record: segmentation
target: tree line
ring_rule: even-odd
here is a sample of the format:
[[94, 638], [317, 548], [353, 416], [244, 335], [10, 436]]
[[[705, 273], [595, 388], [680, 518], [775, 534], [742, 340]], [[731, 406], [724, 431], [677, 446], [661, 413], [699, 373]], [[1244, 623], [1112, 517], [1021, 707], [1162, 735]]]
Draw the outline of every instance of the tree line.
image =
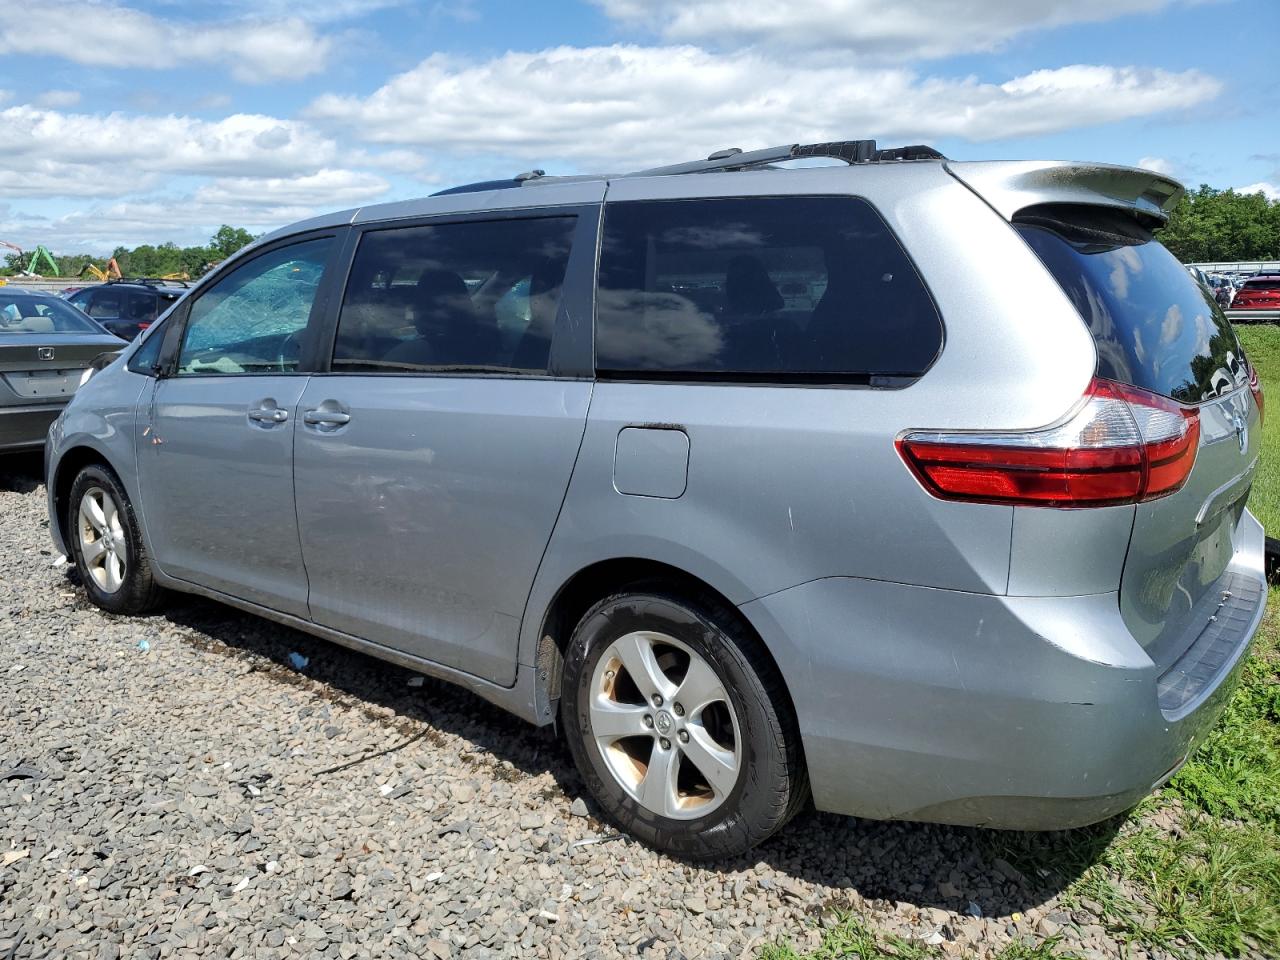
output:
[[[224, 224], [216, 231], [207, 244], [185, 247], [169, 242], [158, 245], [145, 244], [132, 248], [118, 247], [111, 253], [125, 277], [159, 277], [184, 274], [193, 279], [202, 275], [209, 266], [226, 258], [256, 238], [245, 229]], [[62, 277], [74, 278], [90, 263], [100, 268], [106, 268], [106, 259], [85, 254], [60, 254], [53, 252]], [[25, 270], [33, 252], [27, 251], [22, 254], [12, 252], [6, 255], [0, 275], [15, 276]], [[44, 272], [44, 264], [37, 264], [36, 272]]]
[[1197, 190], [1187, 192], [1173, 210], [1167, 225], [1156, 232], [1156, 237], [1183, 262], [1280, 260], [1280, 201], [1269, 201], [1263, 193], [1242, 194], [1230, 189], [1220, 190], [1202, 184]]

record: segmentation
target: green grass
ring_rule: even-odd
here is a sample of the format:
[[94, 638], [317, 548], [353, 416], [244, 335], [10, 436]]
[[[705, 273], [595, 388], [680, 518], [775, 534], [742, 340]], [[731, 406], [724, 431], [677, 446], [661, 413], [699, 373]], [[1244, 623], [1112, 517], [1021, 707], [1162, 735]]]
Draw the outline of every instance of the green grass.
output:
[[1111, 935], [1120, 941], [1165, 949], [1179, 956], [1280, 956], [1280, 623], [1277, 619], [1280, 589], [1271, 590], [1268, 613], [1236, 694], [1213, 732], [1171, 784], [1129, 819], [1067, 893], [1070, 900], [1090, 899], [1104, 906], [1102, 920]]
[[[845, 913], [827, 930], [817, 950], [803, 954], [797, 953], [788, 943], [766, 946], [760, 954], [760, 960], [864, 960], [943, 960], [948, 956], [942, 950], [893, 935], [874, 931], [853, 913]], [[1059, 937], [1034, 943], [1015, 941], [1003, 948], [996, 956], [996, 960], [1072, 960], [1076, 955], [1062, 948]]]
[[[1101, 906], [1100, 924], [1121, 944], [1166, 951], [1177, 957], [1280, 957], [1280, 587], [1271, 591], [1266, 615], [1237, 690], [1215, 729], [1171, 783], [1121, 822], [1056, 834], [991, 833], [985, 842], [991, 857], [1004, 857], [1029, 876], [1058, 877], [1066, 884], [1061, 898], [1069, 907], [1086, 901]], [[1280, 326], [1237, 327], [1245, 352], [1257, 368], [1272, 409], [1264, 425], [1262, 463], [1251, 493], [1250, 508], [1268, 529], [1280, 532]], [[824, 933], [818, 949], [802, 955], [786, 943], [765, 947], [761, 960], [889, 960], [933, 960], [944, 955], [933, 948], [875, 931], [854, 914], [843, 914]], [[1069, 941], [1015, 942], [998, 954], [999, 960], [1063, 960], [1073, 956]]]
[[939, 955], [926, 946], [903, 939], [894, 935], [874, 932], [854, 913], [843, 913], [824, 935], [822, 942], [814, 952], [800, 955], [788, 944], [766, 946], [761, 954], [761, 960], [813, 960], [835, 960], [839, 958], [855, 958], [859, 960], [880, 960], [885, 957], [900, 960], [931, 960]]
[[1249, 506], [1268, 531], [1275, 530], [1280, 536], [1280, 470], [1275, 466], [1276, 458], [1280, 456], [1280, 327], [1272, 324], [1237, 325], [1236, 332], [1246, 355], [1258, 371], [1265, 395], [1270, 401], [1270, 416], [1264, 419], [1263, 436], [1263, 465], [1254, 482]]

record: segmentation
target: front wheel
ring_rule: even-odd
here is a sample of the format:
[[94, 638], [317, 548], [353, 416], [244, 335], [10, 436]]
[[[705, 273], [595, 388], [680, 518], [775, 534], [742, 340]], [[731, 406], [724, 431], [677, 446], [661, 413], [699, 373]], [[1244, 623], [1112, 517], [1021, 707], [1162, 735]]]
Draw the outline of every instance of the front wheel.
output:
[[120, 481], [108, 467], [95, 464], [82, 468], [71, 487], [67, 528], [76, 567], [90, 600], [99, 607], [112, 613], [131, 614], [144, 613], [157, 605], [164, 591], [154, 583], [150, 563], [132, 507]]
[[745, 852], [782, 827], [808, 796], [797, 727], [777, 671], [757, 640], [732, 613], [710, 598], [692, 602], [672, 594], [658, 591], [619, 593], [596, 604], [579, 622], [566, 652], [561, 711], [571, 752], [579, 769], [604, 813], [622, 828], [657, 849], [692, 859], [724, 858]]

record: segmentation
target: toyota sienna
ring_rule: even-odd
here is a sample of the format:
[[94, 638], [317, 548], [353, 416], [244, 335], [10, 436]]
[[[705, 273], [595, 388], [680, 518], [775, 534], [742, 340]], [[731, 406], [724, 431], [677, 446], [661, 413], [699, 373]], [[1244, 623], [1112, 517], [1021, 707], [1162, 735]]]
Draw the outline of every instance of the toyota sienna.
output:
[[1217, 718], [1264, 610], [1263, 529], [1245, 507], [1259, 452], [1262, 399], [1256, 376], [1218, 305], [1153, 237], [1182, 189], [1152, 171], [1078, 162], [951, 162], [926, 146], [879, 150], [871, 140], [740, 151], [622, 176], [524, 176], [311, 219], [266, 236], [221, 266], [84, 386], [52, 427], [46, 453], [51, 532], [97, 606], [126, 615], [152, 609], [169, 590], [199, 594], [460, 685], [536, 724], [558, 724], [601, 812], [644, 842], [691, 859], [736, 854], [767, 838], [805, 804], [844, 814], [1023, 829], [1074, 828], [1124, 811], [1174, 773]]

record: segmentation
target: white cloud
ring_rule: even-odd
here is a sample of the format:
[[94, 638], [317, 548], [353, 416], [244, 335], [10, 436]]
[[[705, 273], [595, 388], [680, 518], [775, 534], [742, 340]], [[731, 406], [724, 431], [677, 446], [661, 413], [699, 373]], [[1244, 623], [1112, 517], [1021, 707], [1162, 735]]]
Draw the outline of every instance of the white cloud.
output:
[[474, 22], [480, 19], [480, 13], [475, 8], [475, 0], [442, 0], [431, 7], [431, 16], [448, 18], [461, 22]]
[[33, 99], [33, 103], [39, 106], [54, 108], [65, 108], [78, 104], [81, 98], [80, 92], [75, 90], [49, 90], [40, 94]]
[[183, 246], [206, 242], [220, 224], [227, 223], [244, 227], [256, 233], [267, 231], [314, 214], [314, 208], [290, 205], [248, 207], [215, 203], [203, 203], [188, 195], [161, 195], [141, 201], [123, 201], [87, 207], [62, 216], [35, 218], [0, 208], [0, 236], [27, 249], [40, 242], [60, 253], [81, 252], [104, 255], [121, 245], [158, 244], [171, 241]]
[[295, 0], [232, 0], [227, 5], [248, 15], [266, 19], [297, 17], [316, 23], [326, 23], [357, 19], [387, 9], [406, 6], [412, 0], [325, 0], [321, 2], [299, 3]]
[[1248, 185], [1234, 188], [1236, 194], [1244, 194], [1263, 193], [1269, 201], [1280, 201], [1280, 186], [1273, 183], [1263, 181]]
[[341, 169], [323, 169], [312, 175], [286, 178], [242, 177], [219, 178], [197, 189], [194, 200], [205, 205], [252, 206], [278, 207], [284, 205], [338, 208], [368, 203], [385, 194], [390, 186], [387, 181], [371, 173]]
[[648, 27], [671, 41], [695, 41], [714, 44], [743, 43], [870, 55], [889, 60], [902, 61], [995, 49], [1023, 32], [1075, 23], [1109, 20], [1124, 15], [1156, 12], [1179, 0], [971, 0], [914, 0], [890, 4], [880, 0], [619, 0], [593, 0], [608, 15], [628, 25]]
[[136, 9], [97, 2], [48, 2], [24, 7], [21, 16], [9, 16], [0, 21], [0, 55], [28, 55], [61, 57], [83, 65], [145, 69], [164, 69], [198, 63], [227, 65], [236, 81], [255, 83], [301, 78], [324, 70], [335, 41], [318, 33], [310, 23], [298, 17], [230, 22], [186, 22], [161, 19]]
[[19, 105], [0, 110], [0, 170], [22, 171], [40, 163], [58, 166], [78, 165], [118, 194], [130, 173], [235, 176], [251, 171], [257, 176], [285, 176], [314, 172], [333, 163], [339, 152], [336, 143], [300, 122], [252, 114], [235, 114], [214, 122], [181, 116], [142, 116], [119, 113], [102, 114], [68, 113]]
[[[123, 192], [137, 192], [155, 188], [161, 181], [156, 175], [127, 169], [112, 174], [99, 165], [71, 164], [45, 159], [31, 159], [21, 165], [9, 166], [0, 156], [0, 195], [8, 198], [31, 197], [49, 198], [56, 197], [89, 197], [118, 196]], [[127, 188], [122, 189], [122, 183], [127, 183]]]
[[[214, 122], [191, 117], [67, 113], [22, 105], [0, 109], [0, 198], [99, 198], [101, 203], [61, 217], [19, 220], [15, 211], [0, 212], [0, 237], [28, 244], [43, 243], [61, 250], [107, 251], [122, 243], [201, 242], [222, 222], [258, 229], [272, 228], [327, 210], [365, 204], [383, 197], [391, 187], [387, 180], [369, 169], [421, 173], [426, 163], [420, 155], [406, 149], [372, 151], [340, 145], [303, 122], [240, 113]], [[193, 186], [174, 178], [197, 178]]]
[[418, 177], [426, 176], [427, 160], [421, 153], [405, 149], [393, 149], [374, 152], [361, 150], [348, 152], [344, 159], [355, 165], [366, 166], [392, 173], [409, 174]]
[[587, 48], [561, 47], [535, 53], [510, 52], [493, 60], [472, 62], [437, 53], [366, 97], [324, 95], [311, 104], [309, 116], [347, 125], [353, 135], [374, 142], [543, 160], [561, 158], [596, 164], [637, 164], [700, 156], [716, 148], [872, 136], [891, 141], [956, 137], [979, 141], [1048, 133], [1189, 107], [1214, 97], [1222, 85], [1201, 72], [1081, 65], [1036, 71], [998, 85], [969, 79], [923, 78], [911, 70], [827, 63], [807, 66], [750, 50], [720, 55], [693, 47], [614, 46]]
[[1173, 165], [1169, 160], [1160, 157], [1144, 156], [1138, 160], [1137, 166], [1167, 176], [1173, 176]]
[[224, 93], [210, 93], [196, 99], [193, 105], [194, 109], [211, 111], [218, 110], [222, 110], [230, 106], [232, 102], [231, 95]]

